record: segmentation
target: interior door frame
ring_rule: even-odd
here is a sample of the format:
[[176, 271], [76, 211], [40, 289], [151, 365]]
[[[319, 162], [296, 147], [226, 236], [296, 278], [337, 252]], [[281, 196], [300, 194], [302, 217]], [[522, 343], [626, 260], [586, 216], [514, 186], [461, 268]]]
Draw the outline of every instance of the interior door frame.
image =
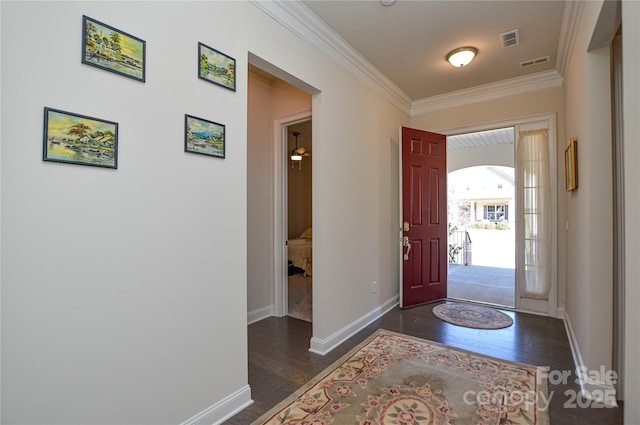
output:
[[404, 305], [403, 295], [404, 281], [403, 258], [404, 256], [403, 231], [403, 201], [404, 203], [403, 194], [403, 159], [402, 153], [403, 145], [402, 140], [403, 126], [399, 126], [398, 133], [398, 165], [399, 163], [398, 172], [398, 221], [397, 225], [398, 235], [398, 279], [399, 285], [398, 289], [399, 295], [399, 307]]
[[[517, 143], [517, 128], [541, 122], [547, 122], [548, 134], [550, 169], [550, 181], [555, 183], [551, 184], [552, 216], [552, 253], [551, 275], [552, 283], [549, 299], [545, 307], [539, 304], [533, 305], [529, 302], [534, 300], [521, 301], [518, 281], [515, 282], [515, 310], [530, 311], [560, 318], [564, 317], [564, 308], [558, 306], [558, 197], [557, 161], [558, 156], [557, 143], [557, 132], [556, 113], [545, 113], [496, 121], [470, 126], [454, 128], [429, 130], [449, 136], [488, 130], [505, 127], [514, 127], [515, 137], [515, 143]], [[402, 216], [401, 212], [402, 200], [402, 182], [400, 179], [400, 221], [397, 228], [402, 229]], [[400, 267], [400, 282], [402, 286], [402, 268]], [[401, 236], [398, 244], [402, 245]], [[516, 195], [519, 190], [516, 186]], [[518, 272], [516, 263], [516, 276]], [[516, 250], [519, 248], [516, 242]]]
[[286, 244], [288, 237], [287, 225], [288, 221], [287, 212], [288, 198], [287, 194], [288, 188], [287, 178], [288, 164], [286, 157], [288, 150], [288, 127], [292, 125], [307, 121], [312, 119], [312, 112], [310, 108], [298, 112], [274, 118], [274, 165], [273, 186], [274, 190], [273, 217], [274, 241], [273, 250], [274, 254], [273, 273], [274, 286], [273, 290], [274, 308], [273, 314], [277, 317], [282, 317], [288, 315], [288, 293], [287, 289], [288, 283], [287, 251]]

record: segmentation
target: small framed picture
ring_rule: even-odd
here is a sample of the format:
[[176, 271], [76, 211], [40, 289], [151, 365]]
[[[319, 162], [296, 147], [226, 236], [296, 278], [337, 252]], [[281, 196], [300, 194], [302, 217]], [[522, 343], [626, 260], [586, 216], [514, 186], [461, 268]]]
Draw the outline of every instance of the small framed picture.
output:
[[221, 158], [225, 158], [225, 146], [226, 140], [225, 129], [225, 125], [189, 115], [185, 114], [185, 152], [197, 153]]
[[220, 52], [202, 43], [198, 43], [198, 78], [214, 83], [233, 91], [236, 91], [236, 63], [235, 59]]
[[83, 165], [112, 168], [117, 168], [118, 123], [82, 115], [45, 107], [44, 114], [43, 160], [48, 161]]
[[145, 41], [105, 24], [83, 15], [82, 63], [112, 72], [144, 82], [146, 70], [145, 62], [146, 46]]
[[570, 191], [575, 190], [578, 186], [577, 161], [577, 142], [575, 138], [571, 138], [568, 146], [565, 151], [565, 175], [566, 191]]

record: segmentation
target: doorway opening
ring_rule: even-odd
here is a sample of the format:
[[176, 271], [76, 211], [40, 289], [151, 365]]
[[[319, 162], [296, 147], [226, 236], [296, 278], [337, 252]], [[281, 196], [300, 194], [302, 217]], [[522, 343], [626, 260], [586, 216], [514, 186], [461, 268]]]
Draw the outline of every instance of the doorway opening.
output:
[[[280, 69], [250, 53], [248, 70], [247, 111], [247, 320], [249, 324], [274, 316], [279, 317], [286, 316], [288, 304], [287, 283], [288, 272], [286, 243], [288, 238], [287, 213], [287, 174], [290, 164], [287, 132], [289, 127], [311, 119], [313, 95], [317, 90]], [[305, 157], [302, 161], [303, 171], [311, 162], [311, 157]], [[302, 145], [303, 141], [300, 137], [298, 142]]]
[[515, 243], [515, 218], [514, 127], [456, 135], [447, 137], [448, 161], [448, 294], [449, 298], [514, 308], [516, 298]]
[[287, 239], [287, 315], [297, 319], [312, 322], [312, 287], [313, 277], [312, 228], [312, 119], [307, 120], [286, 126], [285, 148], [284, 153], [286, 157], [283, 162], [286, 166], [286, 195], [285, 202]]

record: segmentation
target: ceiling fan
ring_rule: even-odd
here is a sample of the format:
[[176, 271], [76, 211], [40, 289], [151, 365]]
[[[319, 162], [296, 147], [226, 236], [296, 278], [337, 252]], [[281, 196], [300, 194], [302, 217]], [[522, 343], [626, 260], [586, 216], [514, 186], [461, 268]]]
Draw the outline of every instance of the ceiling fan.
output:
[[296, 142], [295, 147], [292, 151], [290, 155], [290, 158], [292, 162], [292, 168], [293, 166], [293, 161], [299, 161], [299, 167], [301, 170], [301, 162], [304, 156], [305, 157], [311, 156], [311, 153], [307, 152], [305, 147], [298, 147], [298, 136], [301, 134], [295, 130], [292, 134], [296, 138]]

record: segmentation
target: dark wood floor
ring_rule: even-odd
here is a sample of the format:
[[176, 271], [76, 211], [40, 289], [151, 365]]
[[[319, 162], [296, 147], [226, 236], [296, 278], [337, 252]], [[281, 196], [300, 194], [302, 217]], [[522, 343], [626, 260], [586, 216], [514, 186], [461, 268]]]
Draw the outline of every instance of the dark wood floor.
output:
[[451, 325], [436, 318], [431, 312], [434, 304], [403, 310], [396, 308], [371, 324], [325, 356], [310, 353], [308, 349], [311, 336], [311, 323], [287, 317], [281, 318], [268, 318], [249, 326], [249, 380], [254, 404], [226, 422], [227, 425], [247, 425], [285, 398], [376, 330], [382, 328], [442, 343], [498, 358], [540, 366], [549, 366], [552, 370], [573, 372], [567, 384], [549, 385], [551, 398], [550, 415], [552, 425], [577, 424], [610, 425], [623, 424], [622, 408], [564, 407], [567, 403], [572, 404], [571, 393], [580, 390], [575, 381], [575, 370], [563, 320], [523, 313], [507, 312], [515, 321], [511, 327], [499, 330], [478, 330]]

